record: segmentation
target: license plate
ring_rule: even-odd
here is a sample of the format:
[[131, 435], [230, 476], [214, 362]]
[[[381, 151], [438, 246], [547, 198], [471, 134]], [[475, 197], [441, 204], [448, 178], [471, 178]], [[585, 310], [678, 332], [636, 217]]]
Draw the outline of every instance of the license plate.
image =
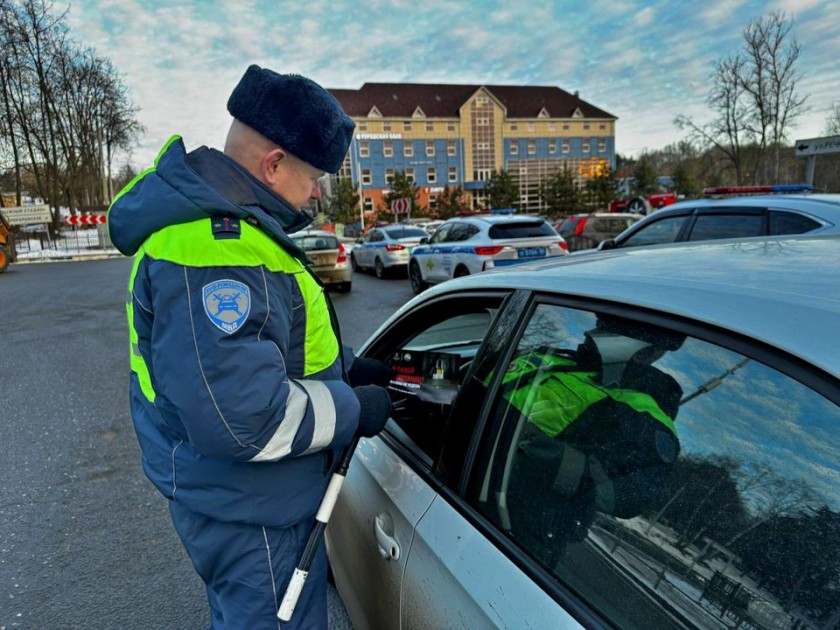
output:
[[518, 258], [545, 257], [545, 248], [541, 247], [536, 247], [534, 248], [526, 248], [518, 249]]

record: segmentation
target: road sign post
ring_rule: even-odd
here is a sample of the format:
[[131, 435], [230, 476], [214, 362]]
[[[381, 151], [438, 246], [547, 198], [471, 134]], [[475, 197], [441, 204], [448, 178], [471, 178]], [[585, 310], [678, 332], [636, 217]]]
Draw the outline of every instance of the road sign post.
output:
[[806, 183], [813, 185], [817, 156], [825, 154], [840, 153], [840, 136], [832, 136], [800, 140], [795, 141], [795, 155], [798, 157], [808, 157]]

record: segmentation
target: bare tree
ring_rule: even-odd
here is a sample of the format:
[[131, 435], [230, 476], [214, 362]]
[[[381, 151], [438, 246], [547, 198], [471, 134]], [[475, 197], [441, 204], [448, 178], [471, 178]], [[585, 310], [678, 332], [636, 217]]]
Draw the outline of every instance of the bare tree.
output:
[[[793, 20], [780, 10], [752, 21], [743, 31], [744, 46], [741, 51], [717, 61], [711, 79], [713, 86], [706, 101], [715, 115], [709, 123], [698, 123], [682, 114], [673, 121], [679, 128], [688, 131], [690, 140], [708, 148], [714, 148], [724, 157], [727, 167], [733, 169], [737, 185], [751, 182], [757, 184], [764, 178], [779, 179], [782, 146], [788, 139], [788, 134], [797, 119], [805, 110], [806, 97], [798, 94], [799, 74], [797, 63], [801, 54], [801, 46], [792, 34]], [[766, 163], [769, 152], [773, 159], [769, 169]]]
[[840, 103], [834, 103], [832, 110], [827, 119], [823, 130], [824, 136], [829, 136], [840, 135]]

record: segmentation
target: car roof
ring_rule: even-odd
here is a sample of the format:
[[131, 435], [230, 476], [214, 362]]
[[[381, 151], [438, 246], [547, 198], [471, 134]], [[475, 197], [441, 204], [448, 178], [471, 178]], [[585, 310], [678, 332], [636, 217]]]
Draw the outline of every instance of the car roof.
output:
[[289, 235], [292, 238], [298, 237], [313, 236], [318, 237], [329, 236], [336, 237], [336, 233], [326, 230], [305, 230], [303, 231], [296, 232]]
[[588, 297], [651, 309], [704, 322], [766, 342], [840, 377], [840, 326], [840, 273], [840, 235], [813, 236], [731, 239], [612, 250], [588, 256], [559, 258], [541, 263], [531, 263], [452, 280], [432, 288], [420, 296], [432, 296], [459, 289], [520, 288], [557, 294]]
[[655, 216], [660, 217], [668, 214], [695, 208], [736, 207], [749, 207], [791, 209], [806, 212], [828, 220], [840, 220], [840, 195], [763, 195], [698, 199], [681, 201], [651, 212], [648, 216]]
[[450, 218], [446, 221], [463, 221], [484, 223], [492, 225], [511, 223], [517, 223], [524, 221], [545, 222], [544, 217], [520, 214], [498, 215], [491, 215], [475, 215], [459, 217], [458, 216]]

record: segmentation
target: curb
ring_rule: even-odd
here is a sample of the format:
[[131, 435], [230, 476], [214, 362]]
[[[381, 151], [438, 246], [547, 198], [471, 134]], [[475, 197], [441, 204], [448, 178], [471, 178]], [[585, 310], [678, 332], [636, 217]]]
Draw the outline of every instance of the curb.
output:
[[124, 256], [117, 252], [112, 253], [86, 254], [71, 254], [60, 256], [55, 256], [32, 258], [17, 258], [13, 264], [35, 264], [57, 262], [100, 260], [114, 258], [123, 258]]

